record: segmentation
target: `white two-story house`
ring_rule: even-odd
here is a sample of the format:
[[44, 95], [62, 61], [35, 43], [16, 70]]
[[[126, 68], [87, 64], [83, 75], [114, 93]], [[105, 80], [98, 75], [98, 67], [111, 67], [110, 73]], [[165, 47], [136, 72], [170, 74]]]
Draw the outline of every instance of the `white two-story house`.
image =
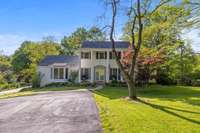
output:
[[[86, 80], [92, 83], [93, 82], [108, 82], [112, 80], [122, 80], [121, 72], [116, 63], [115, 58], [114, 60], [114, 55], [112, 52], [112, 45], [110, 41], [84, 41], [81, 46], [80, 53], [79, 58], [80, 56], [79, 78], [79, 82], [85, 81]], [[122, 57], [124, 52], [126, 51], [129, 46], [129, 43], [127, 42], [118, 41], [117, 43], [116, 41], [116, 50], [118, 53], [120, 57]]]
[[[41, 86], [55, 82], [66, 82], [70, 79], [70, 75], [73, 71], [78, 73], [77, 81], [75, 82], [89, 82], [93, 83], [94, 82], [109, 82], [113, 80], [123, 81], [122, 80], [121, 72], [116, 63], [114, 55], [112, 52], [112, 46], [110, 41], [86, 41], [81, 44], [81, 47], [79, 51], [79, 55], [73, 56], [64, 56], [66, 55], [58, 56], [46, 56], [40, 63], [38, 67], [38, 70], [41, 74]], [[129, 42], [119, 41], [117, 42], [116, 43], [116, 50], [121, 58], [123, 57], [123, 53], [127, 50], [129, 46]]]

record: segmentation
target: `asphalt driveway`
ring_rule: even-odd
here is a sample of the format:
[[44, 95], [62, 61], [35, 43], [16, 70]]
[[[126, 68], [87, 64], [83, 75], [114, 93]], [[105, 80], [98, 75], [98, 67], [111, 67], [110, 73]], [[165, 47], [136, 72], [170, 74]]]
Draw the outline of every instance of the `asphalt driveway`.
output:
[[91, 92], [87, 91], [66, 91], [64, 92], [52, 92], [31, 96], [20, 97], [0, 100], [0, 133], [100, 133], [102, 132], [98, 114], [98, 110], [94, 100]]

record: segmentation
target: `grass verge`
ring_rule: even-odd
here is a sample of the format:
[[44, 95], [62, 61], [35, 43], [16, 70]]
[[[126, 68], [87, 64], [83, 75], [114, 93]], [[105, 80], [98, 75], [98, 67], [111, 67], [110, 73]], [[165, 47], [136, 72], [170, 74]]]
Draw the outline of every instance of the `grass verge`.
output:
[[26, 88], [20, 91], [21, 92], [11, 93], [0, 95], [0, 99], [12, 98], [13, 97], [26, 96], [35, 95], [39, 92], [52, 91], [62, 91], [73, 90], [82, 89], [85, 87], [74, 86], [66, 87], [68, 86], [65, 86], [61, 87], [51, 87], [35, 88]]
[[167, 133], [200, 133], [200, 88], [196, 87], [170, 86], [151, 86], [146, 88], [138, 88], [138, 95], [142, 102], [138, 102], [130, 101], [125, 98], [128, 95], [127, 88], [107, 87], [101, 90], [95, 91], [95, 98], [100, 112], [100, 116], [102, 123], [103, 128], [105, 133]]

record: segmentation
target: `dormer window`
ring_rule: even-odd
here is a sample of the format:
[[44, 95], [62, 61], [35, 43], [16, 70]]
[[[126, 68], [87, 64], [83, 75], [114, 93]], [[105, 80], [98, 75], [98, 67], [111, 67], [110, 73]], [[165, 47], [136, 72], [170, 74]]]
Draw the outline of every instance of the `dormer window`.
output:
[[81, 59], [90, 59], [91, 57], [91, 53], [89, 52], [81, 52]]
[[102, 52], [98, 51], [97, 53], [96, 51], [96, 59], [107, 59], [107, 52]]

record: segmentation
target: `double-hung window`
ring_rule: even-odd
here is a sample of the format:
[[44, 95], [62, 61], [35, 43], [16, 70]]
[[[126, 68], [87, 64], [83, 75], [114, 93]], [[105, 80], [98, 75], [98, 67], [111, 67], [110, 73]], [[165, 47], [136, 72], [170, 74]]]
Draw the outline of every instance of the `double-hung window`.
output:
[[89, 68], [81, 68], [81, 80], [89, 80], [91, 76], [91, 69]]
[[90, 59], [91, 57], [91, 53], [89, 52], [81, 52], [81, 59]]
[[[115, 54], [113, 52], [109, 52], [109, 59], [115, 59]], [[119, 57], [120, 59], [121, 57], [121, 52], [119, 51], [118, 50], [117, 54]]]
[[117, 68], [110, 68], [110, 80], [117, 80]]
[[96, 59], [107, 59], [107, 52], [96, 52]]
[[54, 74], [54, 79], [64, 79], [64, 68], [54, 68], [54, 72], [53, 70]]
[[120, 69], [116, 68], [110, 68], [110, 74], [109, 79], [112, 80], [121, 80], [121, 73]]

